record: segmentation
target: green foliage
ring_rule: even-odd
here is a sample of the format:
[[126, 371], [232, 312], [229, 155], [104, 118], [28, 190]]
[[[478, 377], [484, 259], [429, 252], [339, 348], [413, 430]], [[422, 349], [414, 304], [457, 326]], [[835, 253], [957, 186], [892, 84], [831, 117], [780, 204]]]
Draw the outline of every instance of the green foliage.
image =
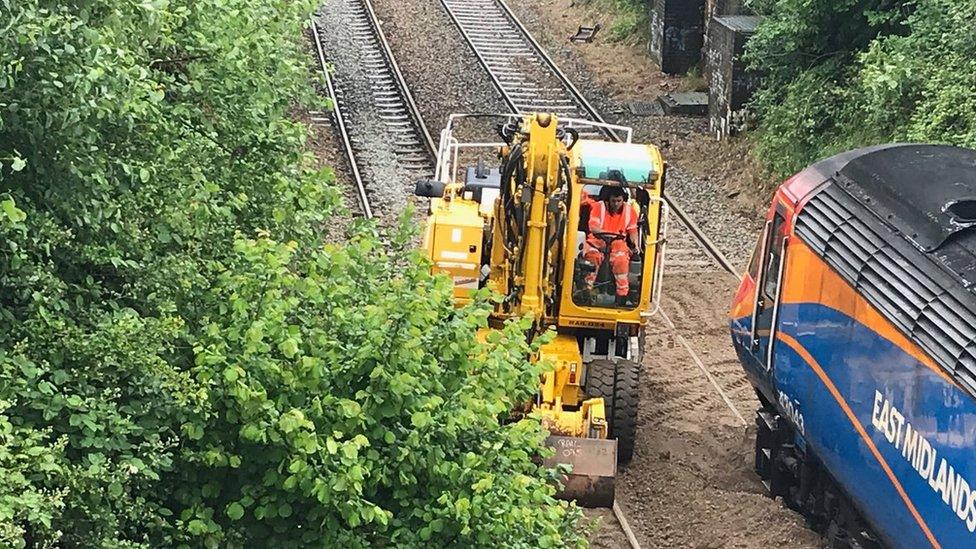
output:
[[912, 32], [906, 36], [887, 36], [877, 41], [861, 57], [858, 91], [865, 109], [872, 114], [871, 124], [898, 140], [942, 142], [976, 147], [976, 61], [976, 3], [955, 0], [933, 0], [919, 3], [907, 23]]
[[[488, 309], [485, 303], [455, 311], [450, 280], [429, 275], [429, 266], [403, 231], [399, 242], [380, 248], [372, 237], [357, 237], [346, 246], [308, 250], [264, 238], [237, 241], [235, 263], [220, 275], [213, 299], [229, 308], [227, 313], [208, 318], [195, 347], [196, 365], [192, 372], [208, 393], [208, 407], [182, 427], [195, 442], [189, 452], [198, 468], [186, 470], [178, 481], [183, 520], [200, 520], [218, 543], [273, 540], [275, 546], [304, 546], [314, 543], [344, 547], [446, 545], [550, 546], [581, 543], [574, 526], [578, 510], [555, 503], [544, 472], [531, 460], [545, 435], [537, 421], [502, 424], [512, 407], [530, 398], [541, 371], [526, 365], [525, 323], [513, 323], [483, 346], [471, 336], [486, 325]], [[294, 529], [296, 515], [304, 528]]]
[[782, 174], [793, 172], [820, 158], [852, 148], [891, 141], [934, 142], [976, 147], [976, 44], [976, 5], [967, 0], [935, 0], [928, 2], [884, 0], [836, 0], [817, 2], [794, 0], [769, 0], [758, 7], [768, 16], [748, 46], [748, 56], [754, 67], [765, 75], [764, 85], [753, 102], [762, 119], [759, 136], [759, 154], [770, 167]]
[[646, 39], [649, 23], [648, 4], [643, 0], [582, 0], [582, 4], [595, 7], [611, 16], [612, 22], [605, 31], [610, 42], [618, 42], [633, 41], [637, 39]]
[[786, 173], [794, 171], [814, 159], [829, 153], [850, 100], [848, 85], [854, 73], [852, 62], [880, 33], [890, 30], [892, 23], [868, 15], [879, 12], [897, 13], [890, 0], [827, 0], [812, 2], [801, 0], [764, 0], [751, 6], [766, 17], [748, 44], [747, 59], [763, 77], [763, 85], [752, 102], [761, 120], [759, 146], [760, 157], [777, 172]]
[[[62, 493], [44, 488], [44, 481], [60, 476], [63, 472], [60, 463], [63, 459], [64, 440], [46, 443], [49, 433], [36, 431], [15, 426], [5, 412], [11, 403], [0, 401], [0, 469], [3, 473], [0, 477], [0, 547], [25, 548], [29, 539], [38, 547], [52, 546], [50, 542], [57, 537], [51, 526], [62, 507]], [[30, 538], [26, 535], [25, 523], [31, 525], [32, 530]]]
[[457, 544], [527, 546], [583, 543], [576, 526], [579, 510], [554, 502], [547, 472], [534, 465], [542, 435], [536, 422], [501, 423], [500, 419], [533, 388], [538, 373], [524, 359], [527, 349], [517, 325], [483, 347], [471, 335], [485, 320], [484, 304], [454, 310], [445, 280], [432, 278], [402, 232], [384, 252], [369, 226], [359, 228], [348, 247], [324, 247], [323, 223], [339, 202], [328, 171], [315, 171], [304, 147], [307, 130], [288, 116], [295, 103], [312, 104], [302, 32], [314, 1], [176, 0], [55, 2], [0, 0], [0, 292], [0, 546], [81, 547], [380, 545]]

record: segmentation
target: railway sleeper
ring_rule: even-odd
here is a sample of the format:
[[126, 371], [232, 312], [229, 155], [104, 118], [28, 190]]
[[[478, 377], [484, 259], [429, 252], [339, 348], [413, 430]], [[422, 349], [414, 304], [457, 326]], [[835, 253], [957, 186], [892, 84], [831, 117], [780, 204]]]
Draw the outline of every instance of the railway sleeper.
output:
[[774, 406], [761, 399], [763, 403], [756, 416], [755, 470], [771, 499], [780, 498], [785, 506], [803, 515], [809, 527], [823, 536], [826, 547], [834, 549], [883, 549], [883, 545], [851, 502], [851, 500], [809, 447], [798, 445], [795, 429], [786, 417], [780, 414]]

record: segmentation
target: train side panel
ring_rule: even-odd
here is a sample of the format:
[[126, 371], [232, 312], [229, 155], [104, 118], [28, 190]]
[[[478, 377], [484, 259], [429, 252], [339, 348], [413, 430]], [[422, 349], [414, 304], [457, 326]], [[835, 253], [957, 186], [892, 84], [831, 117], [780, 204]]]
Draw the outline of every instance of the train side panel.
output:
[[[911, 548], [929, 546], [960, 547], [976, 546], [976, 460], [976, 402], [951, 377], [873, 308], [798, 238], [792, 236], [788, 245], [780, 293], [771, 368], [767, 372], [745, 343], [751, 328], [751, 311], [737, 301], [739, 316], [733, 308], [733, 338], [745, 364], [773, 396], [781, 414], [791, 419], [803, 444], [809, 446], [853, 500], [859, 510], [890, 546]], [[736, 299], [750, 300], [749, 291]]]

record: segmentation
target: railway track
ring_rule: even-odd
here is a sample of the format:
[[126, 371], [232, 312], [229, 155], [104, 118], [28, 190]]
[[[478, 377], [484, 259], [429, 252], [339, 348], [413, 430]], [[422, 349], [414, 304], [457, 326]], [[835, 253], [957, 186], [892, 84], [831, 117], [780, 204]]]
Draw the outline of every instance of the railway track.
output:
[[[519, 112], [550, 111], [560, 116], [606, 123], [604, 119], [533, 37], [503, 0], [441, 0], [442, 5], [476, 55], [512, 111]], [[670, 233], [666, 260], [669, 272], [695, 273], [718, 268], [736, 276], [737, 270], [726, 257], [677, 203], [665, 197], [679, 221]], [[611, 130], [582, 127], [579, 132], [585, 137], [604, 137], [618, 142], [625, 138], [619, 133]]]
[[[332, 113], [311, 112], [313, 123], [332, 123], [340, 138], [348, 160], [358, 199], [365, 217], [374, 217], [374, 201], [384, 202], [387, 210], [402, 206], [402, 199], [411, 193], [415, 179], [433, 174], [436, 148], [405, 82], [369, 0], [329, 0], [312, 21], [311, 28], [312, 40], [329, 98], [333, 104]], [[337, 77], [331, 74], [330, 67], [335, 66]]]

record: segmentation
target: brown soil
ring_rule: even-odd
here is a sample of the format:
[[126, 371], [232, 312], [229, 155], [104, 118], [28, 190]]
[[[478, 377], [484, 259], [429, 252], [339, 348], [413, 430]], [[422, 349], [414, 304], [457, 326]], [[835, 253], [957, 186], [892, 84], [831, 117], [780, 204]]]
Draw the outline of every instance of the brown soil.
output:
[[626, 535], [620, 526], [611, 509], [600, 508], [598, 509], [584, 509], [584, 513], [594, 529], [595, 534], [590, 537], [590, 547], [596, 549], [610, 549], [629, 548], [630, 546]]
[[[757, 403], [731, 348], [723, 304], [730, 303], [735, 283], [725, 272], [701, 275], [669, 277], [665, 283], [669, 290], [663, 304], [676, 329], [671, 329], [664, 320], [655, 317], [649, 325], [642, 376], [642, 401], [635, 458], [619, 477], [618, 500], [643, 547], [708, 548], [819, 547], [818, 536], [805, 528], [801, 517], [763, 495], [763, 488], [752, 470], [754, 430], [738, 419], [677, 338], [684, 337], [739, 413], [750, 425]], [[615, 535], [609, 525], [596, 534], [595, 542]]]
[[[538, 15], [547, 25], [546, 34], [561, 41], [562, 48], [570, 48], [590, 69], [594, 79], [610, 96], [619, 101], [638, 100], [678, 89], [682, 82], [682, 78], [663, 74], [658, 70], [639, 37], [618, 42], [610, 42], [607, 35], [615, 20], [615, 15], [608, 10], [577, 0], [536, 0], [530, 3], [509, 3], [512, 9], [519, 13], [529, 10]], [[591, 43], [571, 43], [568, 38], [576, 33], [579, 26], [593, 26], [600, 23], [601, 28]], [[537, 39], [542, 29], [531, 28]], [[529, 20], [522, 21], [528, 25]]]

